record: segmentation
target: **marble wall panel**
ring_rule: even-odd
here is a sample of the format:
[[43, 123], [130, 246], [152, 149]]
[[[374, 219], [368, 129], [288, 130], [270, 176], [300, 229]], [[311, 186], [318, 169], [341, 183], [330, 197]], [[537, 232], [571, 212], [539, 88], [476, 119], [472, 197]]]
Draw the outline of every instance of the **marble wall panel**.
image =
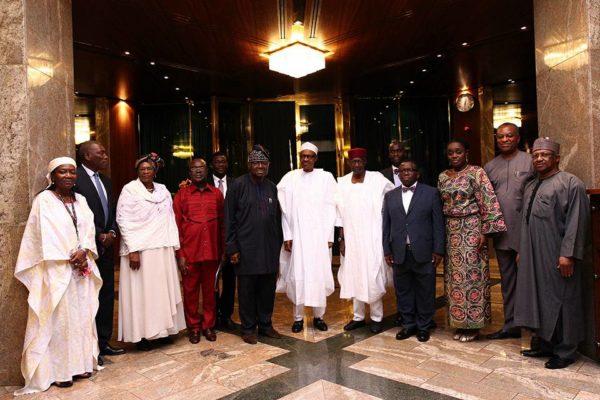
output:
[[590, 51], [591, 81], [591, 129], [592, 151], [595, 157], [592, 157], [593, 169], [594, 174], [592, 182], [592, 186], [595, 188], [600, 188], [600, 157], [597, 155], [600, 155], [600, 49], [595, 49]]
[[538, 74], [556, 66], [582, 52], [588, 50], [588, 1], [584, 0], [534, 0], [534, 15], [536, 58], [536, 69]]
[[587, 186], [593, 185], [594, 181], [592, 145], [591, 118], [591, 96], [589, 77], [589, 52], [585, 51], [540, 74], [536, 77], [539, 127], [539, 136], [549, 136], [561, 143], [561, 169], [571, 172], [581, 178]]
[[589, 28], [589, 41], [590, 49], [596, 50], [600, 49], [600, 2], [593, 0], [588, 0]]
[[0, 65], [5, 64], [23, 64], [25, 52], [23, 25], [23, 12], [22, 1], [8, 0], [0, 0]]
[[481, 156], [481, 165], [485, 165], [489, 161], [495, 157], [495, 140], [493, 122], [493, 91], [491, 87], [480, 87], [478, 90], [478, 98], [480, 109], [480, 134]]
[[22, 201], [29, 202], [27, 167], [27, 149], [28, 143], [27, 138], [24, 134], [27, 119], [26, 114], [27, 107], [26, 92], [26, 68], [22, 65], [0, 65], [0, 88], [8, 94], [0, 96], [0, 152], [2, 159], [0, 166], [0, 223], [9, 224], [23, 222], [26, 217], [20, 208], [14, 206], [16, 202]]
[[0, 364], [0, 385], [19, 385], [23, 383], [19, 368], [23, 341], [24, 329], [26, 322], [28, 309], [27, 304], [27, 289], [13, 277], [15, 265], [21, 240], [14, 240], [21, 237], [24, 229], [23, 225], [0, 223], [0, 314], [3, 327], [0, 331], [0, 353], [2, 360]]

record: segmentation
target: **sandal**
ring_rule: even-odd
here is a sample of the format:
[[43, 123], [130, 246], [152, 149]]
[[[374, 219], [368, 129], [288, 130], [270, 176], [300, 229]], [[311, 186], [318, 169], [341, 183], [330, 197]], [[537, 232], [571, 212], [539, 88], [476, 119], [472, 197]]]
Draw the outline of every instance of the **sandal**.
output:
[[460, 341], [463, 342], [471, 342], [477, 339], [479, 332], [477, 331], [474, 332], [466, 333], [462, 335], [461, 334]]
[[87, 372], [82, 374], [81, 374], [73, 376], [73, 377], [75, 380], [88, 379], [92, 376], [92, 374], [91, 372]]
[[454, 334], [453, 336], [453, 340], [460, 340], [463, 334], [462, 330], [461, 329], [457, 329]]

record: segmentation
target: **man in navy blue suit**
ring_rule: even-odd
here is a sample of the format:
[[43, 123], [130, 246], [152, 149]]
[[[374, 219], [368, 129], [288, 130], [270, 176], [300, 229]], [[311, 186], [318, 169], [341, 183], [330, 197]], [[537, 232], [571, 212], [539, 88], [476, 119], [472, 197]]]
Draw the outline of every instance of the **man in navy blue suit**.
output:
[[415, 335], [420, 342], [429, 341], [429, 330], [435, 310], [436, 266], [442, 260], [445, 249], [445, 228], [439, 192], [433, 187], [417, 182], [419, 175], [418, 167], [414, 161], [404, 161], [399, 165], [401, 185], [385, 195], [383, 211], [383, 245], [386, 262], [394, 268], [394, 283], [398, 306], [403, 323], [402, 328], [396, 335], [396, 339], [403, 340]]

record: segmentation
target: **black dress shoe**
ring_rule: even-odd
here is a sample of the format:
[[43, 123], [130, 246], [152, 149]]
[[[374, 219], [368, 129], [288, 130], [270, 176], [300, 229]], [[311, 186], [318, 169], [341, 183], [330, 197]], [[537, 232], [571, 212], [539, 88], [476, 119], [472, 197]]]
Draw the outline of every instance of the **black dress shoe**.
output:
[[195, 344], [199, 343], [201, 339], [200, 332], [198, 331], [189, 331], [188, 334], [188, 338], [190, 342], [190, 343]]
[[565, 368], [574, 363], [574, 359], [569, 359], [563, 358], [556, 356], [552, 356], [550, 360], [545, 363], [545, 368], [550, 369], [560, 369]]
[[97, 364], [98, 366], [102, 366], [104, 365], [104, 361], [101, 355], [99, 355], [97, 360]]
[[302, 331], [303, 329], [304, 321], [302, 320], [298, 320], [300, 321], [294, 321], [294, 322], [291, 329], [293, 333], [298, 333]]
[[126, 353], [126, 350], [123, 348], [114, 348], [109, 345], [106, 345], [106, 346], [100, 349], [100, 354], [103, 355], [113, 356], [122, 355]]
[[270, 328], [262, 328], [258, 330], [259, 335], [260, 335], [268, 337], [275, 339], [281, 339], [281, 334], [272, 327], [268, 327]]
[[545, 357], [553, 357], [554, 355], [551, 351], [540, 349], [527, 349], [521, 351], [521, 354], [526, 357], [532, 357], [536, 358]]
[[60, 388], [67, 388], [73, 386], [73, 381], [57, 381], [53, 383], [56, 386]]
[[220, 324], [219, 324], [221, 328], [231, 331], [235, 330], [235, 324], [230, 317], [221, 317], [220, 320]]
[[321, 318], [313, 318], [313, 326], [320, 331], [327, 331], [328, 329], [328, 327], [324, 320]]
[[209, 328], [202, 331], [203, 336], [209, 341], [213, 342], [216, 341], [216, 332], [212, 329]]
[[371, 321], [370, 326], [369, 324], [369, 329], [372, 333], [377, 334], [382, 332], [382, 323], [379, 321]]
[[136, 346], [137, 350], [142, 351], [148, 351], [152, 350], [152, 346], [151, 342], [144, 338], [142, 338], [138, 343], [137, 341]]
[[521, 334], [520, 332], [516, 332], [504, 331], [502, 329], [498, 331], [487, 335], [486, 334], [486, 338], [490, 340], [497, 340], [513, 338], [521, 338]]
[[414, 329], [409, 329], [403, 328], [397, 333], [396, 338], [398, 340], [404, 340], [416, 334], [418, 330]]
[[427, 342], [430, 338], [430, 334], [428, 330], [418, 330], [417, 334], [416, 335], [418, 341], [421, 342]]
[[346, 331], [349, 331], [366, 326], [366, 324], [364, 320], [359, 321], [353, 320], [346, 324], [343, 329]]

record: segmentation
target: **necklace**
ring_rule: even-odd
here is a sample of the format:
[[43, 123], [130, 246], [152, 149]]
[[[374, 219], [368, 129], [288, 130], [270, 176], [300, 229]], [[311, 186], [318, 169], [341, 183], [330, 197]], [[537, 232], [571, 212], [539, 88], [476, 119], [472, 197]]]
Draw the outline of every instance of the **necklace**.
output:
[[72, 221], [75, 228], [77, 238], [79, 241], [79, 236], [77, 222], [77, 216], [74, 205], [74, 198], [73, 201], [69, 204], [71, 204], [71, 208], [70, 210], [67, 204], [67, 203], [61, 194], [57, 192], [54, 192], [61, 201], [65, 208], [71, 218]]

